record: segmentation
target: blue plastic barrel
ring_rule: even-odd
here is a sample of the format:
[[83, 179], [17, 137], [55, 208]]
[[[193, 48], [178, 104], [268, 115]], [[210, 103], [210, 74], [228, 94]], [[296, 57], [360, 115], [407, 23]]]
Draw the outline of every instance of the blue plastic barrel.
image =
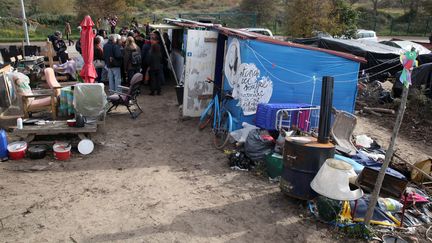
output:
[[8, 145], [6, 133], [3, 129], [0, 129], [0, 160], [7, 157], [8, 155], [7, 147]]

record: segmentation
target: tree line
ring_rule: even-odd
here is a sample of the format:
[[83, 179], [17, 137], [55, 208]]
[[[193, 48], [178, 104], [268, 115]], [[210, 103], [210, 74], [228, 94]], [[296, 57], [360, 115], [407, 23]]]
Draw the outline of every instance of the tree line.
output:
[[370, 17], [367, 21], [376, 22], [381, 9], [388, 8], [397, 8], [402, 10], [403, 14], [399, 17], [400, 21], [409, 21], [419, 16], [430, 16], [432, 13], [432, 0], [332, 0], [242, 0], [240, 7], [242, 11], [256, 12], [257, 16], [258, 24], [264, 26], [272, 26], [272, 22], [277, 22], [284, 26], [284, 33], [296, 37], [311, 37], [317, 32], [326, 32], [333, 36], [344, 36], [349, 37], [355, 34], [358, 24], [360, 14], [364, 12], [371, 12]]

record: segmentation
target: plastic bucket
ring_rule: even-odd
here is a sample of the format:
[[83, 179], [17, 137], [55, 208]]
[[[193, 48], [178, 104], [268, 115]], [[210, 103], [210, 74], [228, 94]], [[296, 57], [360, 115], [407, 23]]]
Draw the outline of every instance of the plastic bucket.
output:
[[8, 145], [7, 147], [9, 154], [9, 158], [13, 160], [16, 160], [23, 159], [25, 156], [27, 148], [27, 143], [23, 141], [18, 141], [20, 142], [14, 142]]
[[71, 146], [69, 143], [63, 142], [58, 142], [53, 145], [54, 157], [58, 160], [66, 160], [70, 159], [71, 153]]
[[283, 157], [280, 155], [276, 153], [274, 153], [266, 156], [266, 165], [268, 176], [273, 179], [282, 175], [283, 171]]
[[183, 103], [183, 98], [184, 86], [175, 86], [176, 93], [178, 104], [178, 105], [182, 105]]

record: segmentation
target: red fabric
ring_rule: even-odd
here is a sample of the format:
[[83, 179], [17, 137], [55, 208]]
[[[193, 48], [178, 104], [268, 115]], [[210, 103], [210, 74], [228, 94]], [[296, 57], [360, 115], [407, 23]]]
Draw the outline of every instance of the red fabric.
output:
[[83, 79], [85, 83], [94, 83], [95, 79], [97, 75], [95, 68], [93, 64], [94, 56], [94, 39], [96, 35], [93, 31], [92, 26], [93, 28], [94, 24], [90, 16], [86, 15], [80, 24], [82, 28], [80, 39], [82, 51], [82, 56], [84, 61], [84, 65], [80, 73], [80, 75]]

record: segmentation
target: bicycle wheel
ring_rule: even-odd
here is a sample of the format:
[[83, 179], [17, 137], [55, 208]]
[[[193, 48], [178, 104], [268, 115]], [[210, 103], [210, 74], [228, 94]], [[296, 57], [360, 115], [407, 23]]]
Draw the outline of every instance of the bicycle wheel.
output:
[[214, 100], [212, 100], [201, 115], [200, 118], [198, 126], [199, 130], [202, 130], [209, 124], [213, 117], [214, 111], [213, 107], [214, 105]]
[[230, 112], [228, 111], [224, 111], [221, 116], [219, 126], [216, 122], [216, 127], [212, 130], [214, 130], [214, 146], [218, 149], [223, 149], [227, 144], [229, 140], [230, 134], [232, 130], [232, 116]]

